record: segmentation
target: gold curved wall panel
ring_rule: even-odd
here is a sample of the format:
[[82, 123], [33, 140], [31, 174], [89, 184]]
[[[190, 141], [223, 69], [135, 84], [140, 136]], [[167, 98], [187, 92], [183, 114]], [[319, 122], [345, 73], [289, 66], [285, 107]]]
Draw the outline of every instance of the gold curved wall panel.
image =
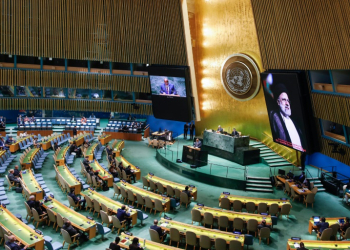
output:
[[219, 124], [226, 130], [231, 131], [233, 127], [245, 134], [263, 140], [264, 136], [262, 132], [271, 133], [264, 96], [262, 87], [256, 96], [250, 101], [242, 102], [235, 100], [226, 93], [221, 83], [220, 72], [222, 64], [227, 57], [235, 53], [244, 53], [252, 57], [256, 62], [261, 71], [262, 69], [258, 39], [255, 27], [253, 13], [250, 0], [213, 0], [210, 1], [200, 0], [195, 1], [196, 32], [191, 32], [195, 42], [196, 72], [200, 106], [201, 112], [201, 121], [196, 123], [196, 133], [199, 134], [206, 128], [216, 129]]
[[29, 99], [9, 98], [0, 98], [0, 105], [1, 109], [8, 110], [17, 110], [21, 109], [30, 110], [38, 110], [42, 109], [47, 110], [63, 110], [74, 111], [78, 110], [81, 111], [104, 112], [115, 112], [136, 114], [147, 115], [151, 115], [153, 114], [151, 105], [141, 104], [137, 104], [139, 107], [139, 109], [134, 109], [133, 103], [124, 103], [101, 101], [73, 100], [55, 99], [37, 99], [33, 98]]

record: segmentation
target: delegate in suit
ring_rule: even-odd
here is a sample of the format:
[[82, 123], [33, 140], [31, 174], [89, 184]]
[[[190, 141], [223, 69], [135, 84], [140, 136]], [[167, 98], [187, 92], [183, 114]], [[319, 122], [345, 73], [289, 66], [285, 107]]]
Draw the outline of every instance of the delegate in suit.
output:
[[177, 95], [176, 89], [175, 89], [174, 85], [169, 83], [167, 78], [165, 78], [164, 81], [165, 82], [161, 85], [160, 94], [171, 95]]
[[202, 142], [197, 138], [195, 142], [194, 143], [194, 147], [197, 148], [201, 148], [202, 144]]

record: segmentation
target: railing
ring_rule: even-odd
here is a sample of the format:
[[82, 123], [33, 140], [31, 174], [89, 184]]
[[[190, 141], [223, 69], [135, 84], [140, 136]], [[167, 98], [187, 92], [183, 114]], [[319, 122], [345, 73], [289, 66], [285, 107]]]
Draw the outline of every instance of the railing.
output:
[[266, 133], [264, 131], [263, 134], [263, 138], [261, 142], [263, 143], [272, 150], [278, 154], [289, 162], [294, 165], [296, 165], [298, 164], [298, 160], [296, 151], [287, 147], [281, 145], [274, 142], [272, 137]]
[[[317, 167], [318, 171], [317, 173], [318, 177], [321, 177], [322, 172], [336, 172], [336, 166], [327, 166], [325, 167]], [[327, 167], [329, 170], [326, 170]]]
[[[210, 161], [203, 161], [197, 160], [198, 163], [204, 162], [206, 166], [200, 168], [207, 169], [208, 165], [209, 167], [209, 171], [208, 171], [210, 175], [214, 175], [214, 171], [216, 173], [223, 173], [219, 170], [221, 170], [226, 167], [226, 178], [228, 178], [230, 173], [233, 174], [233, 173], [237, 173], [237, 170], [242, 171], [243, 171], [243, 175], [245, 181], [246, 180], [248, 171], [248, 167], [246, 166], [239, 167], [233, 166], [229, 166], [218, 164], [214, 162]], [[173, 151], [165, 147], [164, 148], [160, 148], [156, 150], [166, 158], [170, 158], [171, 157], [172, 162], [176, 162], [176, 160], [174, 161], [174, 155], [175, 151]], [[239, 176], [243, 176], [241, 175], [237, 174], [238, 177]], [[218, 167], [219, 169], [214, 169]]]

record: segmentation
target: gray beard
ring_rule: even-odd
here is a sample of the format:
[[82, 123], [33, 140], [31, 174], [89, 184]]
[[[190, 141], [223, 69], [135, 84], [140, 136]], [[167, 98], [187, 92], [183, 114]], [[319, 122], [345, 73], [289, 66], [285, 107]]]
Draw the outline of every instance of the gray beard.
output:
[[283, 116], [287, 117], [291, 116], [291, 111], [290, 107], [289, 110], [287, 110], [283, 107], [280, 106], [280, 110], [283, 115]]

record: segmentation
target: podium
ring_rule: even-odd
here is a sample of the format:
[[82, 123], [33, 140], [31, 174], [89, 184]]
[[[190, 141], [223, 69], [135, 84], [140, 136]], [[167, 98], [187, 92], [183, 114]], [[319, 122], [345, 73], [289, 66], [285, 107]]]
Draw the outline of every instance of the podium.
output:
[[206, 166], [208, 161], [208, 151], [204, 151], [199, 148], [195, 148], [191, 146], [187, 146], [185, 145], [183, 146], [182, 161], [192, 165], [196, 165], [197, 167]]

